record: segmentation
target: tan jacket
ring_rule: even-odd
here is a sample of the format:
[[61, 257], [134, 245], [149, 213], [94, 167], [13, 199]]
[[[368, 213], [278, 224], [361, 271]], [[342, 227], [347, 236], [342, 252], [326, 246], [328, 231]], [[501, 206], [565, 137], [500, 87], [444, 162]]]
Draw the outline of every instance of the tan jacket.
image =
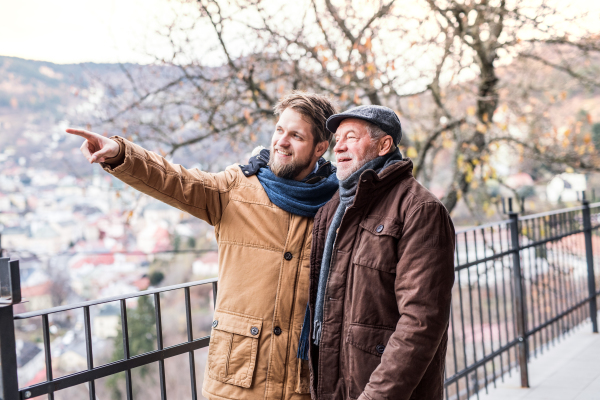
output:
[[311, 239], [313, 220], [286, 212], [272, 203], [256, 176], [245, 177], [238, 166], [231, 166], [221, 173], [208, 173], [194, 169], [188, 170], [119, 137], [113, 137], [121, 146], [120, 155], [103, 163], [103, 168], [117, 178], [138, 190], [214, 225], [219, 251], [219, 288], [202, 394], [209, 399], [278, 399], [309, 400], [308, 362], [296, 358], [297, 349], [308, 298]]

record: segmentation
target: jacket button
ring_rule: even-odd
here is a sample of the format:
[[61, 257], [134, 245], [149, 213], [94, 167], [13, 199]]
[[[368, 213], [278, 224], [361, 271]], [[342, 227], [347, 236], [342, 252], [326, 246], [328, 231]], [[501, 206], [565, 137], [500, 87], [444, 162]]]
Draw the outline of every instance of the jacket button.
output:
[[259, 332], [258, 328], [256, 327], [251, 327], [250, 332], [253, 336], [257, 335]]
[[379, 354], [383, 354], [385, 349], [385, 346], [380, 344], [376, 346], [376, 350]]
[[216, 321], [215, 319], [212, 324], [212, 327], [215, 328], [217, 327], [218, 323], [217, 319]]
[[275, 335], [279, 336], [282, 332], [281, 328], [277, 326], [278, 327], [275, 327], [273, 331]]
[[384, 228], [384, 226], [383, 225], [379, 225], [376, 229], [376, 232], [381, 233]]
[[292, 254], [290, 252], [286, 252], [284, 255], [285, 260], [289, 261], [290, 260], [293, 258]]

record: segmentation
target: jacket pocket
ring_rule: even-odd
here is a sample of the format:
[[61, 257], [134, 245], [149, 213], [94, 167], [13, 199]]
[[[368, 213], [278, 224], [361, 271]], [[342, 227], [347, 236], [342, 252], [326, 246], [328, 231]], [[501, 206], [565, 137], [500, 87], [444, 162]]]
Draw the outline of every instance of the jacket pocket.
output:
[[359, 245], [354, 258], [354, 264], [390, 273], [394, 273], [398, 259], [398, 241], [402, 234], [403, 225], [399, 223], [393, 218], [389, 218], [377, 215], [371, 215], [361, 221], [359, 226], [363, 229], [361, 231]]
[[382, 355], [389, 340], [394, 331], [394, 328], [378, 327], [356, 324], [351, 324], [348, 330], [346, 339], [348, 351], [349, 377], [349, 394], [351, 398], [356, 399], [359, 397], [368, 383], [373, 372], [380, 364]]
[[208, 371], [209, 377], [221, 382], [247, 388], [251, 386], [255, 365], [259, 339], [262, 329], [262, 319], [240, 314], [235, 314], [223, 311], [216, 311], [214, 315], [213, 326], [209, 347], [208, 362]]

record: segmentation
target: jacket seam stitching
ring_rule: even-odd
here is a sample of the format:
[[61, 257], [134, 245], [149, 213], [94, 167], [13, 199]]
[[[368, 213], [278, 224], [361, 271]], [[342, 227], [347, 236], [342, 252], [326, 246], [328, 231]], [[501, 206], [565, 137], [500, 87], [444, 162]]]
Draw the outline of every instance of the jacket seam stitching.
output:
[[440, 206], [440, 204], [434, 201], [426, 201], [419, 203], [414, 209], [407, 217], [407, 219], [411, 218], [414, 214], [425, 206], [425, 205], [432, 204], [436, 206]]
[[214, 215], [211, 211], [206, 208], [199, 207], [192, 204], [186, 203], [154, 187], [149, 185], [145, 182], [131, 174], [131, 173], [124, 171], [122, 173], [127, 175], [133, 178], [147, 187], [152, 189], [164, 195], [169, 198], [173, 199], [179, 203], [183, 203], [187, 206], [200, 210], [207, 211], [209, 214]]
[[219, 240], [219, 244], [227, 244], [239, 246], [248, 247], [258, 248], [275, 252], [283, 252], [284, 249], [258, 245], [250, 243], [239, 242], [235, 241], [223, 240]]

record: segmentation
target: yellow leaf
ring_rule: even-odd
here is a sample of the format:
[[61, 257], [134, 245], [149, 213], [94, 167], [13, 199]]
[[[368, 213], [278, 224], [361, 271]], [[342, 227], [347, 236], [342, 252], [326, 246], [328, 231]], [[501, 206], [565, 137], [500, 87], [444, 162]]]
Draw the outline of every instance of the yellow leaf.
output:
[[253, 123], [253, 119], [251, 115], [250, 116], [250, 111], [247, 109], [245, 109], [244, 112], [244, 117], [249, 125]]
[[413, 158], [417, 157], [418, 154], [415, 148], [411, 146], [412, 147], [409, 147], [406, 154], [408, 158]]
[[591, 135], [589, 133], [584, 136], [584, 140], [583, 138], [585, 144], [589, 144], [591, 141]]
[[487, 131], [487, 126], [481, 123], [478, 123], [476, 128], [477, 132], [482, 133], [486, 133]]
[[470, 117], [471, 116], [475, 115], [476, 110], [474, 106], [469, 106], [467, 109], [467, 113]]
[[251, 134], [250, 132], [250, 138], [252, 142], [255, 142], [257, 139], [256, 135], [252, 132]]
[[569, 137], [569, 136], [571, 132], [571, 131], [570, 129], [566, 129], [564, 133], [565, 136], [568, 137]]
[[198, 121], [198, 120], [200, 116], [197, 112], [195, 115], [194, 113], [193, 119], [194, 121]]

